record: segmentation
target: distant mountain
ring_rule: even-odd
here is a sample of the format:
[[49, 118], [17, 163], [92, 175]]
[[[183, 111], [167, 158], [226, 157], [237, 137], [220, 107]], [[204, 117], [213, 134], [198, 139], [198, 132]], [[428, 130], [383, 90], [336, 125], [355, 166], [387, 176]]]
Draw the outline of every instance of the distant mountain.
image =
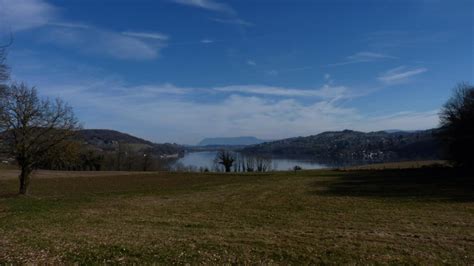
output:
[[430, 130], [410, 132], [399, 131], [391, 133], [384, 131], [366, 133], [348, 130], [333, 132], [326, 132], [316, 135], [305, 137], [299, 137], [286, 139], [249, 146], [242, 149], [244, 153], [259, 155], [266, 155], [278, 157], [309, 158], [323, 162], [338, 163], [383, 162], [393, 161], [423, 159], [436, 159], [440, 158], [440, 145], [435, 136], [437, 129]]
[[210, 138], [206, 138], [202, 140], [202, 141], [198, 143], [198, 146], [242, 146], [253, 145], [263, 143], [268, 141], [260, 139], [250, 136], [243, 136], [241, 137], [232, 137]]
[[184, 149], [181, 145], [168, 143], [160, 144], [154, 143], [150, 141], [139, 138], [128, 134], [113, 130], [101, 129], [86, 129], [78, 131], [77, 138], [84, 142], [84, 143], [93, 147], [100, 150], [115, 150], [119, 144], [126, 144], [132, 146], [137, 150], [146, 150], [153, 153], [157, 155], [169, 155], [182, 153]]

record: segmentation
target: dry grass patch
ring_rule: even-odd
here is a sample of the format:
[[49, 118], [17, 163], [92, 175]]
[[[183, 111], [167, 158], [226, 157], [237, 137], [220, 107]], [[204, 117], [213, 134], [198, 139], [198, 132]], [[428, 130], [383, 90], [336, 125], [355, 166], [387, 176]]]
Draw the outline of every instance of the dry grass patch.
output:
[[[424, 169], [420, 170], [363, 172], [311, 171], [258, 174], [190, 174], [164, 173], [41, 179], [34, 183], [31, 198], [0, 198], [0, 242], [4, 248], [0, 250], [0, 262], [65, 262], [92, 263], [113, 262], [117, 263], [148, 262], [175, 263], [289, 263], [296, 264], [319, 263], [380, 263], [469, 264], [473, 262], [474, 246], [474, 229], [473, 179], [461, 176], [449, 169], [436, 175]], [[2, 180], [0, 184], [0, 195], [8, 194], [15, 186], [14, 180]]]

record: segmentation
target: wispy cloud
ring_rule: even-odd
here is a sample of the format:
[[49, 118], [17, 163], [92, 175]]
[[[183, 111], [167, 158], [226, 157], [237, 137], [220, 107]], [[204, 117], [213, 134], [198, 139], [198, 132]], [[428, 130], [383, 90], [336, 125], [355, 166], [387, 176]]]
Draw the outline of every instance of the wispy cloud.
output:
[[[168, 89], [151, 85], [134, 87], [123, 94], [113, 94], [103, 93], [109, 85], [105, 83], [92, 89], [86, 85], [80, 88], [65, 84], [57, 85], [57, 91], [63, 94], [63, 98], [72, 103], [74, 107], [102, 114], [101, 116], [94, 115], [83, 118], [87, 127], [108, 127], [129, 132], [158, 141], [171, 141], [191, 144], [208, 135], [230, 136], [235, 135], [253, 135], [266, 138], [283, 138], [301, 135], [308, 135], [330, 130], [339, 130], [350, 128], [366, 131], [371, 130], [381, 130], [389, 128], [406, 129], [420, 129], [433, 127], [437, 125], [437, 112], [408, 112], [378, 116], [369, 116], [362, 114], [356, 109], [342, 106], [332, 98], [311, 101], [307, 104], [297, 99], [283, 98], [276, 99], [251, 95], [230, 94], [220, 100], [209, 102], [203, 102], [184, 97], [189, 91], [185, 89], [185, 93], [182, 97], [180, 87], [168, 85], [179, 94], [162, 94]], [[197, 90], [192, 93], [206, 94], [209, 90]], [[293, 94], [301, 94], [301, 92], [289, 91]], [[287, 94], [287, 91], [277, 93]], [[44, 88], [52, 89], [49, 85]]]
[[169, 37], [160, 33], [140, 32], [128, 32], [120, 33], [79, 22], [72, 22], [62, 19], [60, 15], [59, 9], [43, 0], [0, 0], [0, 32], [5, 30], [18, 31], [35, 29], [41, 27], [40, 41], [46, 42], [55, 45], [74, 49], [83, 53], [105, 56], [120, 59], [125, 59], [148, 60], [157, 58], [161, 49], [166, 46], [166, 41]]
[[151, 39], [164, 41], [169, 40], [169, 36], [166, 35], [161, 33], [153, 32], [138, 32], [130, 31], [126, 31], [121, 33], [123, 34], [123, 35], [140, 38]]
[[357, 63], [370, 62], [382, 60], [387, 59], [397, 59], [397, 57], [385, 54], [370, 52], [359, 52], [357, 53], [346, 57], [346, 60], [338, 63], [331, 64], [328, 66], [339, 66]]
[[266, 70], [263, 72], [267, 75], [272, 76], [278, 76], [279, 74], [286, 73], [297, 72], [301, 71], [305, 71], [310, 70], [315, 68], [315, 66], [301, 66], [303, 67], [298, 67], [279, 69], [272, 69]]
[[[341, 128], [346, 128], [347, 120], [356, 116], [356, 110], [349, 108], [338, 107], [331, 101], [322, 100], [308, 104], [304, 104], [294, 99], [267, 99], [252, 95], [229, 94], [221, 100], [209, 102], [202, 102], [185, 97], [189, 91], [169, 84], [170, 91], [167, 87], [150, 85], [120, 88], [123, 93], [105, 93], [110, 84], [100, 82], [92, 85], [84, 84], [80, 86], [76, 85], [60, 84], [53, 86], [45, 86], [47, 95], [55, 95], [59, 94], [76, 108], [102, 114], [101, 116], [94, 116], [83, 117], [86, 127], [108, 127], [129, 132], [158, 141], [177, 141], [183, 143], [193, 143], [205, 136], [215, 134], [226, 136], [234, 134], [245, 135], [255, 135], [265, 137], [280, 138], [303, 134], [311, 134], [315, 133], [314, 125], [318, 125], [318, 130], [325, 130]], [[210, 93], [211, 90], [205, 90], [199, 89], [193, 93]], [[160, 132], [159, 136], [151, 132]]]
[[251, 66], [256, 66], [257, 65], [255, 61], [251, 60], [247, 60], [247, 62], [246, 63]]
[[229, 5], [212, 0], [170, 0], [172, 1], [179, 4], [195, 7], [209, 10], [231, 14], [235, 14], [235, 12]]
[[367, 116], [363, 117], [363, 125], [358, 123], [357, 124], [354, 129], [362, 130], [367, 131], [376, 131], [390, 129], [415, 130], [425, 129], [432, 128], [438, 126], [439, 122], [439, 110], [431, 110], [427, 111], [405, 111], [383, 115], [375, 116]]
[[40, 27], [54, 20], [57, 15], [57, 9], [51, 5], [42, 0], [0, 0], [0, 31], [10, 30], [14, 32], [19, 31]]
[[426, 46], [430, 45], [434, 43], [440, 43], [447, 42], [453, 37], [452, 33], [448, 32], [440, 31], [433, 32], [427, 31], [411, 30], [403, 31], [397, 30], [392, 31], [379, 31], [373, 32], [368, 34], [366, 40], [367, 44], [375, 49], [390, 49], [403, 47], [404, 48], [414, 47], [422, 45], [422, 46]]
[[145, 100], [146, 99], [154, 99], [157, 97], [164, 95], [183, 95], [191, 93], [193, 90], [192, 88], [188, 88], [178, 87], [172, 84], [168, 83], [152, 85], [149, 84], [147, 85], [129, 86], [123, 85], [119, 85], [113, 88], [112, 91], [107, 91], [107, 94], [121, 95], [121, 97], [129, 97], [129, 99]]
[[348, 88], [341, 86], [333, 87], [326, 85], [321, 88], [317, 89], [294, 89], [290, 88], [276, 87], [260, 85], [245, 85], [241, 86], [232, 86], [220, 87], [213, 89], [221, 92], [229, 92], [249, 94], [266, 95], [280, 96], [295, 97], [309, 97], [332, 98], [338, 98], [343, 96], [348, 93]]
[[83, 23], [79, 23], [63, 22], [49, 22], [45, 25], [51, 26], [68, 28], [79, 29], [87, 29], [91, 28], [91, 26]]
[[254, 26], [254, 24], [239, 18], [236, 11], [229, 5], [215, 0], [169, 0], [171, 1], [180, 4], [198, 8], [204, 9], [221, 13], [228, 18], [211, 18], [212, 21], [219, 23], [236, 25], [242, 28]]
[[279, 72], [280, 71], [273, 69], [268, 70], [264, 71], [265, 74], [271, 76], [278, 76]]
[[404, 82], [415, 76], [423, 73], [427, 71], [427, 69], [422, 67], [417, 68], [413, 68], [411, 69], [404, 66], [401, 66], [387, 71], [380, 76], [379, 75], [378, 80], [387, 84], [391, 84]]
[[303, 135], [315, 134], [322, 131], [350, 128], [360, 130], [380, 130], [389, 128], [406, 129], [421, 129], [437, 126], [437, 112], [401, 112], [378, 115], [364, 114], [359, 109], [346, 105], [345, 99], [354, 97], [352, 89], [344, 86], [325, 86], [314, 89], [300, 89], [262, 85], [232, 85], [221, 87], [187, 87], [169, 83], [160, 83], [130, 84], [120, 78], [95, 68], [88, 69], [81, 66], [82, 71], [77, 71], [75, 62], [51, 67], [41, 67], [42, 60], [31, 62], [34, 55], [28, 54], [21, 58], [15, 57], [14, 70], [25, 64], [22, 60], [39, 64], [39, 68], [22, 70], [19, 79], [33, 81], [41, 94], [53, 97], [60, 96], [72, 105], [87, 128], [111, 128], [127, 132], [159, 142], [167, 141], [192, 144], [204, 137], [211, 135], [229, 136], [236, 135], [254, 135], [258, 137], [275, 139]]
[[180, 41], [173, 42], [173, 41], [165, 43], [169, 46], [190, 46], [203, 45], [207, 45], [220, 42], [224, 42], [223, 40], [219, 40], [210, 38], [205, 38], [198, 40]]
[[396, 57], [384, 54], [369, 52], [361, 52], [357, 53], [348, 57], [348, 59], [358, 61], [368, 61], [380, 59], [392, 59], [396, 58]]
[[208, 39], [202, 39], [200, 42], [204, 44], [210, 44], [216, 42], [214, 40]]
[[335, 82], [334, 81], [332, 78], [331, 74], [327, 73], [325, 74], [324, 75], [324, 80], [326, 84], [331, 85]]
[[254, 25], [254, 24], [244, 20], [236, 18], [230, 19], [212, 18], [211, 19], [212, 21], [225, 24], [232, 24], [240, 26], [249, 27], [255, 26]]
[[103, 29], [95, 28], [91, 28], [87, 30], [68, 28], [57, 28], [48, 31], [42, 41], [57, 45], [73, 48], [85, 54], [91, 54], [119, 59], [124, 59], [147, 60], [154, 59], [159, 56], [159, 51], [166, 45], [165, 42], [156, 39], [152, 42], [147, 42], [136, 37], [128, 36], [115, 32]]

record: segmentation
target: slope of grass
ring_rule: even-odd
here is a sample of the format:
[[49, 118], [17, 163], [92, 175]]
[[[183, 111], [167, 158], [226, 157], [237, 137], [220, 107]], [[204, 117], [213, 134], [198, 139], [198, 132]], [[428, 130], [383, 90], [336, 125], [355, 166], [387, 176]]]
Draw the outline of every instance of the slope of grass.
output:
[[413, 169], [409, 170], [361, 171], [311, 171], [252, 174], [133, 173], [107, 176], [102, 173], [76, 176], [72, 173], [63, 173], [69, 178], [63, 178], [56, 172], [53, 178], [44, 173], [34, 180], [29, 197], [12, 196], [17, 188], [16, 180], [9, 178], [0, 179], [0, 263], [25, 263], [29, 262], [124, 263], [143, 262], [174, 263], [286, 263], [296, 264], [309, 263], [377, 263], [472, 264], [474, 260], [474, 179], [449, 169]]
[[444, 167], [442, 166], [448, 167], [450, 166], [449, 162], [442, 160], [426, 160], [424, 161], [407, 161], [395, 162], [379, 163], [355, 166], [343, 168], [345, 170], [376, 170], [397, 169], [408, 169], [425, 167]]

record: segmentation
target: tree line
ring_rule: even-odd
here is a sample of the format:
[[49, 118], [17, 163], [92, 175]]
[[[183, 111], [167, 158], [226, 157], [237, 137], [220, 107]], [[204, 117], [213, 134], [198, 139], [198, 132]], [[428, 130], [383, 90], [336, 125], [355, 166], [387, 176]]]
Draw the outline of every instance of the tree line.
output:
[[210, 167], [199, 167], [191, 165], [187, 165], [177, 162], [173, 163], [168, 169], [172, 171], [181, 172], [218, 172], [227, 173], [234, 172], [238, 173], [249, 172], [267, 172], [276, 170], [277, 166], [270, 156], [251, 156], [232, 151], [222, 149], [217, 152]]
[[247, 156], [243, 154], [233, 152], [225, 150], [220, 150], [216, 155], [214, 160], [215, 170], [225, 172], [266, 172], [271, 171], [276, 169], [276, 164], [275, 166], [271, 157], [265, 156]]
[[58, 152], [52, 150], [45, 159], [37, 167], [41, 169], [75, 171], [165, 171], [171, 169], [172, 160], [162, 158], [157, 155], [150, 149], [137, 149], [131, 144], [118, 142], [113, 149], [107, 150], [100, 150], [96, 148], [85, 145], [75, 140], [66, 147], [58, 144], [58, 148], [69, 150], [63, 152], [63, 156], [58, 156]]

